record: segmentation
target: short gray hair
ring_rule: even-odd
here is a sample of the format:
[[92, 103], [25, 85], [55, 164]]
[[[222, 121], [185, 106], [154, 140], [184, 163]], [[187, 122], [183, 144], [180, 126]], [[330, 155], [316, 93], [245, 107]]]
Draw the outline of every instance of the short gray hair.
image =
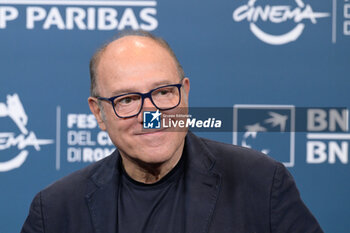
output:
[[124, 31], [120, 33], [117, 37], [112, 39], [111, 41], [106, 43], [97, 50], [92, 57], [90, 61], [90, 95], [94, 97], [98, 97], [97, 88], [97, 67], [101, 58], [102, 55], [106, 49], [109, 44], [123, 37], [130, 36], [139, 36], [149, 38], [156, 42], [160, 46], [168, 51], [170, 55], [174, 60], [177, 67], [178, 74], [180, 78], [181, 81], [185, 76], [184, 71], [175, 54], [169, 45], [165, 40], [150, 33], [150, 32], [138, 30], [139, 31]]

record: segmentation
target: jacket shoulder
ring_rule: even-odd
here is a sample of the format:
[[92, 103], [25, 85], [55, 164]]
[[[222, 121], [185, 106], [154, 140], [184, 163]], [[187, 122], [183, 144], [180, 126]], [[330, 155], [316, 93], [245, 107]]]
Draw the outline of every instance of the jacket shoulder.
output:
[[224, 182], [233, 183], [240, 187], [243, 187], [248, 190], [265, 190], [268, 196], [268, 191], [272, 186], [273, 180], [275, 179], [276, 171], [280, 169], [286, 170], [283, 164], [275, 160], [267, 155], [249, 148], [214, 141], [208, 139], [200, 138], [199, 140], [203, 143], [209, 155], [213, 157], [213, 161], [215, 161], [215, 165], [213, 167], [213, 172], [216, 172], [222, 176]]
[[92, 222], [87, 220], [91, 218], [87, 202], [87, 195], [98, 188], [99, 186], [109, 182], [111, 177], [116, 173], [116, 163], [119, 156], [118, 152], [116, 151], [109, 156], [101, 160], [62, 178], [45, 188], [36, 195], [33, 201], [26, 221], [21, 232], [92, 232]]
[[76, 171], [56, 181], [41, 191], [41, 195], [44, 197], [56, 197], [52, 198], [57, 200], [63, 197], [68, 197], [72, 198], [75, 196], [80, 196], [86, 192], [87, 183], [92, 182], [92, 177], [97, 173], [107, 167], [115, 166], [115, 162], [118, 155], [117, 150], [115, 152], [103, 159], [99, 161], [89, 165], [86, 167]]
[[206, 146], [210, 153], [218, 163], [217, 166], [225, 166], [225, 164], [229, 164], [235, 167], [243, 167], [247, 169], [256, 167], [263, 168], [272, 168], [277, 166], [281, 164], [281, 163], [277, 161], [265, 154], [261, 152], [248, 148], [240, 146], [219, 142], [204, 138], [199, 138]]

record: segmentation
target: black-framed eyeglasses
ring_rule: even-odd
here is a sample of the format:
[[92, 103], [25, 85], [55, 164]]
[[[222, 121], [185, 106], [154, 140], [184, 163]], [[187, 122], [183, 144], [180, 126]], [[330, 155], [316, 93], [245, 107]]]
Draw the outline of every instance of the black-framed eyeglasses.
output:
[[151, 90], [147, 93], [142, 93], [136, 92], [128, 93], [116, 96], [110, 98], [100, 97], [96, 97], [100, 100], [103, 100], [111, 102], [115, 113], [118, 117], [123, 118], [127, 118], [132, 117], [137, 115], [141, 112], [144, 102], [144, 98], [149, 98], [155, 107], [160, 110], [169, 110], [174, 108], [178, 106], [181, 101], [181, 90], [182, 84], [174, 84], [170, 85], [161, 86]]

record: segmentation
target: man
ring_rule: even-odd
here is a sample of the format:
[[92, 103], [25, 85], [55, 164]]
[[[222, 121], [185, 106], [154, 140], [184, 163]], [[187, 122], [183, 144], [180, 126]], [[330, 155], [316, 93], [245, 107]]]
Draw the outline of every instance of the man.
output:
[[118, 149], [110, 156], [62, 179], [39, 193], [34, 199], [27, 219], [21, 232], [40, 232], [51, 233], [78, 232], [87, 233], [91, 232], [110, 233], [118, 232], [137, 233], [157, 232], [162, 233], [200, 233], [204, 232], [217, 233], [226, 233], [237, 232], [241, 233], [264, 232], [289, 233], [322, 232], [317, 222], [301, 200], [293, 179], [283, 165], [258, 152], [197, 137], [183, 130], [160, 129], [147, 131], [143, 128], [142, 110], [146, 109], [159, 110], [164, 113], [174, 114], [187, 112], [190, 84], [174, 54], [164, 41], [145, 32], [134, 32], [116, 39], [100, 49], [93, 57], [90, 64], [91, 78], [91, 96], [88, 101], [91, 110], [95, 116], [101, 129], [107, 131], [112, 141]]

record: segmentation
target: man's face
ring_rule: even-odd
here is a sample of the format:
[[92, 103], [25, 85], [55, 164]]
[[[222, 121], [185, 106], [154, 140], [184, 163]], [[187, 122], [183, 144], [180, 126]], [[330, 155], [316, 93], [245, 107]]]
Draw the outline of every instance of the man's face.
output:
[[[171, 114], [175, 114], [188, 107], [189, 80], [186, 78], [182, 81], [180, 81], [175, 62], [167, 51], [149, 38], [134, 36], [126, 36], [110, 44], [103, 53], [97, 67], [97, 89], [100, 96], [105, 97], [109, 97], [132, 92], [138, 92], [145, 93], [153, 89], [164, 85], [182, 83], [181, 94], [181, 102], [177, 108], [170, 110]], [[143, 126], [142, 112], [137, 116], [126, 118], [117, 118], [110, 103], [106, 101], [102, 102], [104, 114], [104, 120], [95, 99], [90, 98], [89, 100], [90, 107], [97, 119], [102, 130], [106, 130], [114, 144], [116, 145], [123, 156], [138, 161], [149, 164], [157, 164], [166, 162], [172, 159], [174, 155], [182, 152], [186, 132], [151, 131], [144, 131]], [[149, 98], [145, 98], [143, 108], [149, 110], [149, 108], [155, 109]]]

